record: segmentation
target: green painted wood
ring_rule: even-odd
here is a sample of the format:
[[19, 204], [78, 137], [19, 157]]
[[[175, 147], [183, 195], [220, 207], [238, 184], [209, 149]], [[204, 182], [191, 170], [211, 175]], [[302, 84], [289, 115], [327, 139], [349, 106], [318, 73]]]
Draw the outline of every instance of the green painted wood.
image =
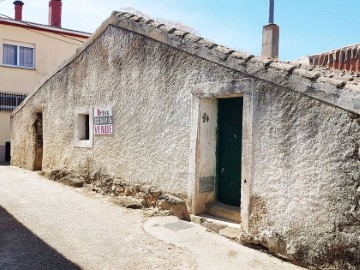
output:
[[11, 158], [10, 154], [11, 150], [11, 147], [10, 142], [6, 142], [5, 145], [5, 161], [9, 162]]
[[236, 206], [240, 206], [241, 176], [241, 159], [242, 137], [242, 122], [243, 102], [243, 98], [231, 98], [229, 99], [218, 99], [218, 130], [217, 153], [217, 197], [218, 201], [228, 205]]

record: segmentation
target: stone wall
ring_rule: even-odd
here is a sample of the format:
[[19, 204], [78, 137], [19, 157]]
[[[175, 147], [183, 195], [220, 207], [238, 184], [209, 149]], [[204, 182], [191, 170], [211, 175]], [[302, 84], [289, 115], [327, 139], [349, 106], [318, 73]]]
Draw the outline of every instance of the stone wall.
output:
[[[27, 105], [13, 115], [13, 141], [12, 164], [32, 170], [34, 140], [30, 123], [34, 123], [34, 116], [38, 110], [43, 110], [44, 137], [43, 171], [59, 168], [78, 169], [85, 168], [91, 172], [99, 172], [120, 177], [131, 183], [142, 183], [159, 185], [166, 191], [186, 194], [188, 174], [188, 156], [190, 144], [191, 89], [194, 84], [238, 78], [242, 78], [242, 75], [218, 65], [131, 32], [114, 27], [110, 27], [69, 65], [63, 68], [46, 82], [33, 97], [28, 100]], [[94, 107], [112, 107], [114, 120], [114, 136], [94, 136], [93, 148], [79, 148], [73, 147], [75, 108]]]
[[255, 95], [255, 109], [253, 122], [254, 134], [254, 177], [251, 188], [250, 212], [249, 221], [250, 234], [272, 251], [290, 259], [331, 269], [360, 269], [360, 219], [357, 215], [360, 178], [359, 144], [360, 140], [360, 116], [294, 92], [279, 88], [275, 89], [265, 83], [258, 83]]
[[56, 169], [45, 173], [41, 173], [45, 176], [54, 181], [77, 188], [85, 187], [87, 189], [94, 192], [113, 197], [112, 202], [127, 208], [138, 209], [143, 209], [146, 216], [165, 215], [176, 215], [179, 219], [190, 221], [190, 216], [185, 202], [182, 198], [172, 194], [164, 194], [159, 187], [139, 184], [130, 184], [120, 178], [116, 178], [98, 172], [93, 174], [86, 170], [72, 170]]

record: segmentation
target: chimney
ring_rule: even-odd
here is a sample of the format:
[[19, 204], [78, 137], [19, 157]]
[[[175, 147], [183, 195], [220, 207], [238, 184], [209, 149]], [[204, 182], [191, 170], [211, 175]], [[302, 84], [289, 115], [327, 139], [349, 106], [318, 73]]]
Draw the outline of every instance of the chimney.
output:
[[22, 19], [22, 8], [24, 4], [22, 1], [16, 1], [13, 3], [15, 7], [15, 20], [21, 21]]
[[262, 58], [267, 58], [278, 59], [279, 47], [279, 26], [275, 24], [274, 23], [274, 0], [269, 0], [269, 18], [268, 25], [263, 26], [262, 41]]
[[61, 27], [61, 18], [62, 8], [62, 4], [61, 0], [50, 0], [49, 5], [49, 25], [52, 26], [57, 27]]

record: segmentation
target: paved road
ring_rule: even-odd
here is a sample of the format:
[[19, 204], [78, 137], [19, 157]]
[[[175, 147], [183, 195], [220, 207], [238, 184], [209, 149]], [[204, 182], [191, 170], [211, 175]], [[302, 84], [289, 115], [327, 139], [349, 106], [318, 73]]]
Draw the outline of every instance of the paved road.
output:
[[49, 269], [53, 270], [62, 269], [171, 269], [238, 269], [295, 270], [302, 269], [260, 252], [242, 246], [207, 231], [199, 225], [180, 221], [173, 217], [162, 217], [146, 219], [140, 210], [126, 209], [113, 204], [103, 197], [89, 193], [81, 189], [74, 189], [48, 180], [35, 173], [9, 166], [0, 166], [0, 269]]

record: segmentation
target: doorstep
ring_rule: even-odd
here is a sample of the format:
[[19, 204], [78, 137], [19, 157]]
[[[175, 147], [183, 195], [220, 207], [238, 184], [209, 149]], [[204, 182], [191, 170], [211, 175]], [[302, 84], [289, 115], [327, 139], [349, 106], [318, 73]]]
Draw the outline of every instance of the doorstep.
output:
[[207, 229], [225, 237], [235, 241], [240, 242], [241, 231], [240, 227], [240, 223], [233, 222], [231, 221], [216, 217], [205, 214], [201, 214], [199, 215], [191, 215], [191, 221], [195, 223], [199, 224], [207, 228]]
[[237, 207], [228, 205], [218, 202], [212, 202], [214, 203], [210, 203], [206, 204], [205, 210], [206, 214], [226, 220], [234, 222], [239, 223], [241, 222], [240, 211], [240, 207]]

